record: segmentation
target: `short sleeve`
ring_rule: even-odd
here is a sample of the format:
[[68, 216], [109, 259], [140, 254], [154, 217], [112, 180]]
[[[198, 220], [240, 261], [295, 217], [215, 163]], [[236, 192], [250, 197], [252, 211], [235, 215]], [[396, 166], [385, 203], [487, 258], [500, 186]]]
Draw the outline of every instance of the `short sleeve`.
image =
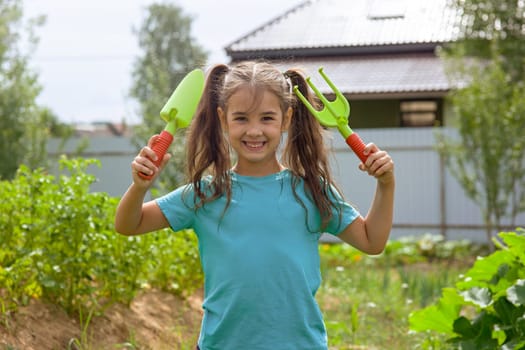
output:
[[350, 224], [358, 217], [361, 215], [353, 206], [346, 202], [336, 190], [334, 190], [332, 199], [335, 206], [332, 208], [333, 216], [326, 229], [326, 232], [337, 236]]
[[175, 190], [155, 200], [157, 204], [169, 223], [170, 227], [175, 231], [192, 228], [195, 216], [195, 210], [193, 209], [193, 205], [188, 205], [192, 202], [193, 194], [190, 185], [186, 185], [178, 188]]

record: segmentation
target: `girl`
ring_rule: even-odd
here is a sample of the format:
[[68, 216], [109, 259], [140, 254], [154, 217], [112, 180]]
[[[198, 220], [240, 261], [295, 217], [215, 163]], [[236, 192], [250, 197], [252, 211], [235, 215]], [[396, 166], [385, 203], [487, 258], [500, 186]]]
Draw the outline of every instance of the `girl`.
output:
[[[189, 183], [158, 199], [143, 203], [146, 192], [171, 157], [166, 155], [158, 169], [152, 162], [157, 157], [150, 147], [155, 135], [131, 163], [133, 182], [119, 203], [115, 222], [116, 230], [125, 235], [135, 235], [170, 227], [175, 231], [191, 227], [198, 236], [200, 257], [205, 277], [203, 306], [204, 312], [198, 346], [201, 350], [277, 349], [310, 350], [327, 350], [327, 339], [323, 318], [314, 297], [321, 281], [318, 240], [322, 232], [328, 232], [368, 254], [379, 254], [385, 247], [392, 224], [394, 187], [393, 161], [389, 155], [373, 144], [368, 144], [364, 151], [370, 157], [359, 168], [377, 179], [376, 195], [365, 219], [350, 205], [343, 200], [332, 179], [323, 140], [323, 128], [291, 91], [294, 85], [313, 103], [313, 97], [304, 78], [298, 71], [290, 70], [284, 74], [270, 64], [262, 62], [243, 62], [233, 66], [217, 65], [208, 73], [203, 96], [187, 136], [187, 159]], [[140, 178], [139, 172], [155, 175], [150, 181]], [[278, 151], [284, 131], [287, 136], [282, 152]], [[234, 162], [230, 157], [231, 152], [236, 156]]]

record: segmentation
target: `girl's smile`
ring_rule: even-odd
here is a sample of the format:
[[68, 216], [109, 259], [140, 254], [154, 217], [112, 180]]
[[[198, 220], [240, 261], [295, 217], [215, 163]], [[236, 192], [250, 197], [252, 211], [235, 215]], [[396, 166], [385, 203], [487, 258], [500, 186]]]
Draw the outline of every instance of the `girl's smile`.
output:
[[281, 136], [292, 113], [291, 108], [284, 117], [278, 97], [267, 90], [258, 91], [250, 87], [242, 87], [229, 98], [225, 110], [219, 107], [218, 113], [224, 128], [227, 132], [230, 145], [236, 153], [237, 157], [236, 171], [245, 175], [262, 176], [280, 171], [281, 167], [277, 158], [277, 150], [281, 140]]
[[244, 141], [242, 142], [249, 150], [253, 151], [257, 151], [255, 152], [262, 150], [263, 146], [267, 143], [265, 142], [256, 142]]

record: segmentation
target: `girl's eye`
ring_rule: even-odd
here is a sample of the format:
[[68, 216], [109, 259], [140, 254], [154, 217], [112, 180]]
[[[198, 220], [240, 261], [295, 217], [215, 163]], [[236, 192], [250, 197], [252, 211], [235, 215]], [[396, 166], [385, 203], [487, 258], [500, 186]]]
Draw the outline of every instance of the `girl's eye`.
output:
[[242, 121], [246, 121], [248, 119], [244, 116], [234, 116], [233, 119], [233, 121], [242, 122]]
[[275, 119], [274, 116], [270, 115], [266, 115], [262, 117], [262, 120], [265, 121], [273, 121]]

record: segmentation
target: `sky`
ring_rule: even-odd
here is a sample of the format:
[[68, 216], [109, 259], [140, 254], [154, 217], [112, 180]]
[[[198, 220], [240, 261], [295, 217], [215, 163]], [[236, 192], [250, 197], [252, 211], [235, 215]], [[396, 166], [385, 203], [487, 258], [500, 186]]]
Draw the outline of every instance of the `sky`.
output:
[[[36, 51], [31, 55], [30, 66], [38, 74], [43, 90], [37, 100], [40, 105], [50, 108], [65, 123], [117, 122], [135, 123], [139, 121], [133, 100], [128, 97], [131, 81], [132, 64], [140, 54], [133, 29], [138, 29], [146, 14], [146, 7], [150, 4], [163, 1], [141, 0], [24, 0], [24, 18], [28, 19], [40, 15], [46, 15], [46, 23], [35, 30], [39, 41]], [[185, 14], [193, 18], [192, 27], [193, 36], [199, 45], [209, 52], [209, 64], [229, 62], [223, 47], [304, 1], [300, 0], [266, 0], [262, 1], [216, 0], [163, 0], [182, 8]]]

